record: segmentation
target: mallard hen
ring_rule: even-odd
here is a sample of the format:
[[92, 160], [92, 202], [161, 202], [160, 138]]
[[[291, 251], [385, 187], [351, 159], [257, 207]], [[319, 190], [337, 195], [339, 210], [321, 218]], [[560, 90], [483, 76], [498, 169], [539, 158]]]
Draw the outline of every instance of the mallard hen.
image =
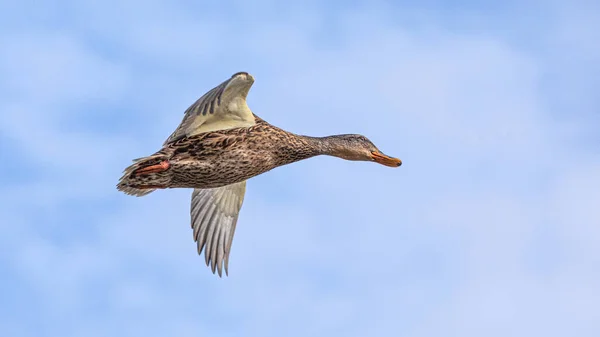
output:
[[401, 166], [401, 160], [383, 154], [371, 141], [361, 135], [348, 134], [323, 137], [312, 137], [293, 134], [271, 125], [251, 112], [246, 103], [246, 98], [255, 78], [245, 72], [238, 72], [216, 87], [209, 91], [188, 108], [181, 123], [165, 142], [160, 150], [151, 156], [135, 159], [133, 164], [125, 169], [123, 175], [117, 185], [117, 189], [129, 195], [138, 196], [146, 195], [158, 189], [173, 188], [193, 188], [191, 207], [191, 224], [199, 255], [204, 250], [206, 264], [221, 277], [223, 266], [227, 275], [229, 255], [239, 212], [245, 195], [246, 180], [280, 166], [319, 155], [328, 155], [355, 161], [370, 161], [392, 167]]

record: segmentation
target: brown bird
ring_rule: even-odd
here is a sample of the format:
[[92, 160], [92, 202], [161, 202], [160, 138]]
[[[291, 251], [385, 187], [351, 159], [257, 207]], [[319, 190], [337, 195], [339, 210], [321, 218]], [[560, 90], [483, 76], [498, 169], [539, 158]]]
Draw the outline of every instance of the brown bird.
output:
[[211, 266], [212, 272], [222, 275], [223, 264], [227, 275], [230, 250], [239, 213], [245, 194], [246, 180], [280, 166], [319, 155], [328, 155], [355, 161], [369, 161], [392, 167], [399, 167], [402, 161], [384, 154], [364, 136], [351, 134], [317, 137], [297, 135], [271, 125], [254, 114], [247, 105], [246, 98], [255, 79], [247, 72], [239, 72], [205, 94], [186, 110], [182, 122], [165, 142], [160, 150], [151, 156], [135, 159], [133, 164], [124, 170], [124, 174], [117, 185], [117, 189], [129, 195], [144, 196], [158, 189], [173, 188], [193, 188], [191, 207], [191, 224], [199, 255], [204, 250], [206, 264]]

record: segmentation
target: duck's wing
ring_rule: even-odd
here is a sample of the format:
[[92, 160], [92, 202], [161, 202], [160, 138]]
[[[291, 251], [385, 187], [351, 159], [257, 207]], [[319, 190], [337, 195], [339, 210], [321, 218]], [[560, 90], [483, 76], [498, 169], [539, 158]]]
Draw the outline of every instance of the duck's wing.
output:
[[243, 201], [245, 193], [246, 181], [241, 182], [217, 188], [207, 189], [194, 189], [192, 196], [190, 215], [191, 213], [191, 225], [193, 229], [194, 240], [197, 242], [198, 253], [201, 254], [203, 249], [207, 266], [210, 264], [213, 273], [217, 270], [220, 277], [222, 274], [223, 263], [224, 265], [225, 273], [228, 274], [228, 267], [229, 255], [234, 234], [238, 217]]
[[255, 125], [255, 120], [253, 114], [247, 105], [246, 98], [250, 89], [254, 82], [254, 78], [249, 74], [245, 72], [238, 72], [225, 81], [209, 91], [201, 97], [186, 110], [182, 121], [177, 128], [165, 142], [164, 145], [175, 141], [181, 138], [211, 131]]

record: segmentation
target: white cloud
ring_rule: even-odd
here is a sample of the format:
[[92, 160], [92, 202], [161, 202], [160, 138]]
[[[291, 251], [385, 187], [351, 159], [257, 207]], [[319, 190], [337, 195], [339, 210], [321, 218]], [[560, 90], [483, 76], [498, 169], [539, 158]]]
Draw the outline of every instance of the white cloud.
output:
[[[1, 66], [5, 75], [2, 80], [2, 86], [16, 94], [15, 100], [33, 99], [35, 103], [53, 103], [72, 104], [76, 102], [85, 102], [110, 99], [116, 97], [127, 88], [129, 79], [126, 69], [103, 58], [85, 46], [83, 42], [67, 34], [53, 33], [43, 34], [35, 33], [24, 33], [5, 36], [0, 40], [6, 51], [2, 55]], [[38, 112], [35, 117], [43, 117], [44, 113]]]

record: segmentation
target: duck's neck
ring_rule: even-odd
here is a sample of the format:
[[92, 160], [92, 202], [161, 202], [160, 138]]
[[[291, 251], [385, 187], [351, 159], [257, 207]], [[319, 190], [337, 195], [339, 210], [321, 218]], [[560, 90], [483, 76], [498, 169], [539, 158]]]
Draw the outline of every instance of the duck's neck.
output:
[[[348, 144], [346, 139], [346, 135], [334, 135], [322, 137], [315, 137], [295, 134], [284, 130], [279, 129], [271, 125], [268, 125], [271, 129], [280, 131], [275, 133], [282, 137], [275, 141], [277, 144], [273, 150], [278, 154], [277, 166], [284, 165], [313, 157], [321, 155], [325, 155], [337, 157], [344, 159], [348, 159]], [[261, 120], [265, 125], [267, 123]]]
[[325, 155], [337, 157], [344, 159], [347, 159], [348, 150], [348, 146], [346, 141], [343, 135], [333, 135], [331, 136], [321, 137], [299, 136], [298, 137], [304, 140], [308, 144], [310, 149], [314, 156], [319, 155]]

